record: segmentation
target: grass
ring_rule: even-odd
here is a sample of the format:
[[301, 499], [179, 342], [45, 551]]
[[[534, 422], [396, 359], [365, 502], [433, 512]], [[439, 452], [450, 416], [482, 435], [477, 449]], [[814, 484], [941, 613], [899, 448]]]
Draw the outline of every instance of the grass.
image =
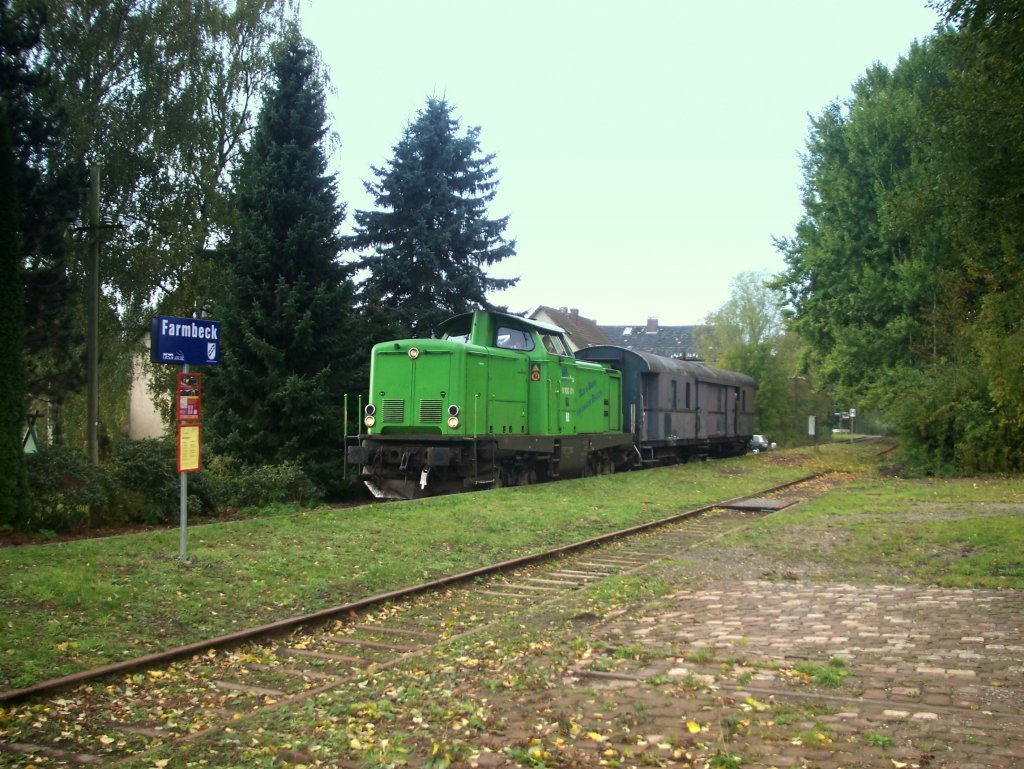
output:
[[841, 687], [843, 680], [850, 674], [845, 668], [845, 662], [838, 658], [831, 658], [827, 664], [808, 662], [802, 662], [795, 665], [795, 670], [802, 674], [811, 682], [819, 686], [833, 688]]
[[722, 541], [722, 546], [743, 546], [790, 567], [802, 564], [820, 567], [835, 579], [867, 579], [951, 587], [1024, 589], [1024, 487], [1019, 478], [977, 478], [942, 480], [913, 480], [864, 477], [844, 488], [842, 493], [818, 498], [791, 511], [784, 511]]
[[178, 561], [178, 533], [175, 529], [107, 538], [0, 549], [0, 615], [4, 630], [0, 650], [0, 689], [20, 688], [37, 681], [308, 612], [647, 521], [721, 499], [742, 495], [828, 467], [868, 469], [877, 448], [855, 445], [789, 452], [612, 476], [383, 505], [313, 511], [196, 527], [190, 533], [190, 564]]
[[[571, 608], [559, 607], [526, 623], [517, 616], [443, 645], [425, 657], [348, 684], [298, 706], [262, 712], [208, 739], [163, 747], [156, 753], [123, 761], [125, 767], [274, 766], [337, 760], [365, 766], [444, 766], [470, 763], [490, 752], [535, 767], [575, 765], [575, 744], [599, 751], [606, 766], [689, 764], [730, 769], [759, 765], [755, 746], [777, 742], [824, 750], [841, 739], [830, 731], [823, 716], [837, 712], [829, 703], [773, 702], [762, 713], [722, 712], [719, 738], [701, 724], [703, 734], [689, 735], [679, 709], [705, 701], [714, 712], [725, 706], [718, 695], [695, 683], [692, 693], [653, 675], [639, 700], [621, 690], [558, 686], [570, 664], [595, 643], [581, 637], [576, 624], [553, 621], [593, 607], [591, 591], [604, 599], [648, 604], [670, 581], [646, 587], [631, 577], [588, 587]], [[101, 561], [106, 570], [127, 559], [154, 559], [158, 574], [136, 567], [152, 584], [139, 599], [152, 599], [181, 589], [159, 581], [194, 577], [197, 596], [218, 610], [217, 619], [285, 610], [288, 601], [314, 603], [343, 593], [430, 570], [449, 562], [465, 567], [500, 552], [505, 557], [553, 542], [565, 527], [582, 526], [589, 532], [623, 525], [620, 516], [660, 517], [673, 508], [691, 507], [699, 486], [689, 474], [704, 472], [719, 498], [741, 494], [744, 484], [761, 489], [782, 468], [793, 477], [809, 472], [801, 454], [784, 451], [745, 460], [577, 482], [576, 488], [534, 487], [353, 511], [322, 511], [264, 522], [266, 531], [250, 523], [195, 529], [197, 563], [187, 567], [176, 563], [176, 534], [154, 543], [155, 556], [141, 551], [148, 539], [129, 539]], [[770, 558], [795, 558], [787, 567], [817, 562], [873, 580], [876, 569], [905, 580], [903, 555], [892, 554], [879, 566], [870, 551], [871, 531], [883, 525], [888, 538], [903, 530], [928, 532], [927, 523], [981, 523], [1012, 513], [1016, 481], [1008, 478], [935, 485], [917, 481], [875, 480], [856, 482], [812, 503], [752, 523], [751, 534], [731, 538], [741, 557], [753, 551]], [[670, 716], [681, 735], [662, 730], [664, 745], [636, 746], [636, 736], [656, 732], [635, 727], [651, 692], [671, 699]], [[846, 671], [841, 660], [823, 658], [799, 671], [822, 687], [841, 682]], [[33, 566], [22, 563], [19, 579], [55, 560], [65, 546], [34, 548]], [[727, 665], [752, 664], [731, 657], [717, 660], [711, 647], [697, 647], [684, 656], [692, 662]], [[882, 730], [854, 736], [863, 749], [890, 749], [895, 740]], [[489, 534], [455, 540], [454, 531], [466, 517], [489, 524]], [[860, 466], [871, 454], [821, 452], [836, 467]], [[261, 578], [282, 606], [245, 591], [245, 579]], [[241, 558], [216, 570], [208, 563], [230, 543]], [[606, 657], [635, 657], [639, 650], [623, 639], [621, 650]], [[653, 706], [641, 721], [657, 725], [660, 709]], [[112, 625], [125, 620], [115, 607], [105, 607]], [[976, 555], [999, 544], [979, 537]], [[284, 575], [271, 579], [261, 571], [275, 565]], [[419, 561], [393, 564], [396, 552]], [[156, 620], [163, 628], [177, 619], [170, 614]], [[12, 566], [1, 565], [4, 591]], [[297, 558], [306, 559], [288, 575], [287, 566]], [[0, 551], [0, 564], [16, 551]], [[848, 490], [860, 502], [846, 505]], [[973, 580], [985, 580], [979, 564]], [[719, 482], [737, 483], [726, 492]]]
[[894, 739], [890, 736], [881, 733], [876, 731], [870, 731], [864, 735], [864, 741], [869, 745], [873, 747], [886, 748], [891, 747], [894, 743]]

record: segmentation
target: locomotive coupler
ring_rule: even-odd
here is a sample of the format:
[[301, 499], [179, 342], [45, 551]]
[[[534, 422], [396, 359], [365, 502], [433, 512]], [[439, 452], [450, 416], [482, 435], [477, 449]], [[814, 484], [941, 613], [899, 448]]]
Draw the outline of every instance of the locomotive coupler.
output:
[[414, 452], [407, 450], [404, 451], [400, 461], [399, 468], [401, 471], [407, 471], [410, 460], [413, 456]]

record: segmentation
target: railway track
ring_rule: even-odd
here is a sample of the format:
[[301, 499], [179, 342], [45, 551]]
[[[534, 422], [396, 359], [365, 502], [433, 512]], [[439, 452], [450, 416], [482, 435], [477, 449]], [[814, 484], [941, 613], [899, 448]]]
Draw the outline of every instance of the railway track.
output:
[[310, 615], [56, 680], [15, 692], [0, 692], [0, 767], [84, 766], [110, 764], [122, 758], [212, 735], [253, 714], [296, 704], [341, 685], [400, 664], [437, 646], [516, 616], [605, 579], [634, 573], [681, 550], [706, 547], [715, 539], [756, 519], [827, 491], [845, 479], [838, 475], [819, 475], [765, 490], [756, 496], [730, 500], [562, 548], [378, 596]]

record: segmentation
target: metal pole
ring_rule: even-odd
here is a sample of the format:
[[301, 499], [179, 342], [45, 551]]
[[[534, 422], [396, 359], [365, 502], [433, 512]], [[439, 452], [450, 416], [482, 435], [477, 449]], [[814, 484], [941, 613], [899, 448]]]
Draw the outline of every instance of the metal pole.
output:
[[[180, 472], [180, 526], [179, 549], [179, 557], [182, 562], [187, 562], [187, 513], [188, 473], [184, 472]], [[182, 373], [188, 373], [190, 369], [188, 363], [182, 364]], [[179, 445], [179, 453], [181, 449]]]
[[347, 460], [348, 438], [348, 427], [347, 423], [348, 409], [348, 393], [343, 395], [343, 482], [347, 483], [347, 476], [348, 464]]
[[99, 466], [98, 438], [98, 395], [99, 387], [98, 364], [98, 326], [100, 283], [99, 272], [99, 253], [100, 249], [99, 214], [100, 165], [93, 165], [90, 169], [91, 192], [90, 197], [90, 229], [91, 233], [90, 254], [88, 266], [87, 377], [87, 442], [90, 461], [93, 466]]

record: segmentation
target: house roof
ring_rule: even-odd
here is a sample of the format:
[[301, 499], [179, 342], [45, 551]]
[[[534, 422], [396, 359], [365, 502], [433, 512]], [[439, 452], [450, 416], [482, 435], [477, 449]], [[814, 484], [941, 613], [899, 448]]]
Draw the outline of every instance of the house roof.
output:
[[594, 320], [579, 315], [578, 310], [565, 308], [557, 309], [543, 305], [536, 308], [529, 317], [534, 320], [544, 317], [549, 322], [563, 329], [577, 350], [591, 346], [612, 344], [613, 342], [597, 324]]
[[697, 342], [698, 335], [709, 328], [702, 325], [676, 326], [661, 326], [656, 319], [650, 318], [647, 323], [630, 326], [601, 326], [601, 330], [612, 340], [612, 344], [643, 353], [651, 353], [670, 358], [699, 358]]

